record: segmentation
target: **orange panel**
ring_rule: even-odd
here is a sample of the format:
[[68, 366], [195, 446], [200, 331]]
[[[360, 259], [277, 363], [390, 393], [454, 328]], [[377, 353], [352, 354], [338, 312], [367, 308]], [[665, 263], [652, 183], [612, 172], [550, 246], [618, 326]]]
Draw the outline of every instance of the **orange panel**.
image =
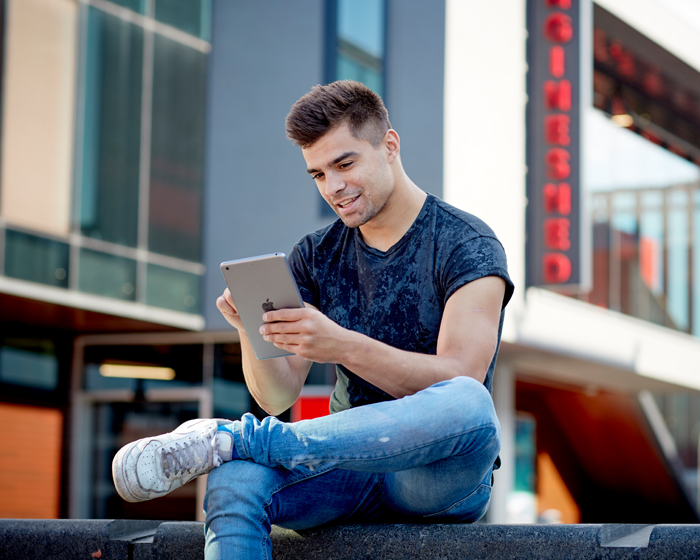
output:
[[540, 452], [537, 457], [537, 494], [538, 516], [549, 510], [557, 510], [561, 514], [560, 522], [565, 523], [580, 523], [580, 511], [577, 505], [548, 453]]
[[58, 518], [60, 510], [60, 492], [63, 416], [60, 410], [5, 404], [0, 404], [0, 518]]

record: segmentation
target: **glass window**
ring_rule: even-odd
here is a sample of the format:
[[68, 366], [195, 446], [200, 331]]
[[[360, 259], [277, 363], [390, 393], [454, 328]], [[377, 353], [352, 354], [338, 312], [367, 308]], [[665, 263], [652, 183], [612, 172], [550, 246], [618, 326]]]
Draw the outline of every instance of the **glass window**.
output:
[[238, 419], [245, 413], [251, 411], [251, 397], [244, 380], [241, 361], [241, 352], [239, 344], [217, 344], [215, 348], [213, 391], [213, 400], [214, 416], [231, 419]]
[[3, 217], [7, 222], [38, 231], [56, 234], [67, 234], [70, 228], [75, 95], [76, 49], [78, 4], [71, 0], [24, 0], [1, 4], [7, 6], [3, 56], [2, 167], [1, 175], [2, 185], [0, 205]]
[[20, 279], [64, 288], [68, 288], [69, 252], [68, 244], [12, 230], [7, 230], [5, 246], [5, 275]]
[[200, 282], [201, 276], [152, 264], [148, 264], [147, 271], [146, 304], [147, 304], [179, 311], [198, 314], [201, 310]]
[[349, 42], [374, 58], [382, 58], [384, 54], [384, 18], [385, 4], [384, 0], [338, 0], [338, 35], [341, 40]]
[[159, 253], [197, 262], [201, 261], [201, 224], [204, 148], [205, 96], [207, 59], [206, 54], [161, 36], [155, 36], [154, 52], [153, 104], [149, 220], [149, 250]]
[[[689, 280], [688, 241], [688, 208], [670, 208], [668, 224], [668, 298], [667, 305], [669, 314], [678, 329], [685, 331], [688, 327], [689, 310], [688, 285]], [[669, 199], [676, 198], [670, 195]], [[682, 193], [671, 193], [675, 195]]]
[[336, 79], [350, 79], [362, 82], [379, 94], [383, 94], [384, 87], [383, 66], [385, 46], [385, 0], [338, 0], [337, 45], [337, 56]]
[[81, 249], [80, 253], [79, 268], [78, 289], [84, 292], [129, 301], [135, 301], [136, 271], [136, 261], [126, 258], [88, 249]]
[[145, 13], [146, 5], [147, 0], [108, 0], [113, 3], [129, 9], [136, 12], [143, 14]]
[[[85, 351], [84, 388], [88, 390], [115, 389], [147, 390], [152, 389], [200, 386], [202, 382], [202, 359], [203, 351], [201, 345], [163, 345], [159, 346], [137, 345], [116, 345], [112, 346], [88, 346]], [[105, 364], [132, 366], [144, 366], [146, 370], [140, 370], [132, 375], [127, 367], [115, 372], [100, 368]], [[148, 374], [149, 368], [170, 368], [174, 377], [160, 375], [161, 369], [156, 369], [153, 375]]]
[[508, 508], [509, 522], [516, 523], [535, 523], [537, 519], [536, 496], [536, 470], [537, 458], [536, 435], [536, 420], [530, 415], [519, 411], [516, 416], [515, 429], [515, 478], [513, 491], [508, 500]]
[[661, 295], [664, 291], [662, 261], [664, 243], [664, 229], [663, 200], [660, 192], [644, 194], [642, 198], [644, 208], [640, 217], [640, 265], [642, 279], [655, 296]]
[[52, 341], [15, 339], [4, 339], [0, 348], [0, 383], [4, 383], [51, 391], [55, 390], [58, 386], [59, 378], [59, 366]]
[[[588, 131], [583, 152], [586, 183], [585, 187], [591, 197], [594, 223], [593, 288], [586, 300], [665, 326], [688, 332], [697, 332], [694, 312], [691, 308], [691, 292], [698, 292], [691, 282], [691, 274], [697, 266], [692, 254], [697, 244], [691, 243], [691, 236], [699, 236], [694, 216], [700, 212], [690, 207], [700, 188], [700, 169], [695, 164], [627, 129], [616, 125], [600, 111], [592, 109], [584, 113]], [[693, 296], [692, 307], [697, 305]]]
[[214, 416], [229, 419], [238, 419], [244, 414], [250, 411], [251, 401], [251, 397], [249, 392], [245, 383], [227, 381], [216, 377], [213, 381], [213, 396]]
[[83, 143], [82, 186], [80, 201], [80, 221], [82, 233], [87, 236], [129, 246], [137, 245], [141, 118], [143, 43], [143, 28], [90, 7], [88, 13], [85, 67], [84, 133]]
[[382, 92], [382, 77], [381, 70], [364, 65], [358, 62], [357, 59], [341, 52], [338, 57], [338, 75], [340, 79], [348, 79], [360, 82], [366, 85], [375, 92]]
[[612, 224], [615, 229], [630, 234], [635, 234], [637, 230], [636, 213], [636, 197], [634, 193], [622, 192], [624, 193], [616, 193], [613, 197], [613, 207]]
[[700, 180], [700, 167], [658, 146], [625, 128], [614, 125], [605, 114], [594, 109], [583, 112], [584, 125], [587, 131], [583, 148], [586, 188], [593, 192], [656, 187], [664, 188], [672, 185], [692, 182]]
[[211, 5], [210, 0], [156, 0], [155, 9], [155, 16], [156, 20], [174, 27], [192, 35], [208, 40], [210, 35]]

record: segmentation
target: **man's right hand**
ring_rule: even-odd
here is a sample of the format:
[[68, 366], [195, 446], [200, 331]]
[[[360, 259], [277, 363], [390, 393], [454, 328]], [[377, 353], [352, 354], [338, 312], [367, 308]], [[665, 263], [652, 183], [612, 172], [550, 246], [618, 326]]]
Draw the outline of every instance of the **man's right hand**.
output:
[[229, 288], [226, 288], [222, 295], [217, 299], [216, 303], [217, 307], [229, 324], [230, 324], [240, 332], [238, 333], [245, 333], [243, 325], [232, 298]]
[[243, 370], [247, 386], [252, 395], [260, 406], [270, 414], [274, 415], [279, 414], [289, 408], [297, 399], [307, 377], [311, 364], [309, 360], [294, 355], [260, 361], [256, 359], [228, 287], [216, 302], [217, 307], [229, 324], [238, 330], [240, 334]]

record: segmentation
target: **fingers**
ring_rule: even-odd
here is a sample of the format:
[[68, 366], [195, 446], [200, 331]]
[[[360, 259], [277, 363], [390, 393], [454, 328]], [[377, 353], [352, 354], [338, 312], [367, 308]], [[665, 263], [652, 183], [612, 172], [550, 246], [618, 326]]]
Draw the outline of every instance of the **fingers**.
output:
[[[294, 313], [294, 312], [303, 310], [290, 309], [288, 310], [277, 310], [272, 312], [268, 312], [263, 315], [264, 324], [260, 328], [260, 333], [264, 335], [279, 334], [297, 334], [314, 332], [315, 330], [313, 318], [303, 313]], [[291, 310], [292, 313], [285, 313]]]
[[259, 330], [265, 340], [270, 341], [281, 348], [286, 345], [290, 344], [294, 346], [298, 344], [301, 336], [308, 334], [310, 327], [307, 321], [302, 320], [291, 320], [297, 315], [293, 314], [281, 313], [288, 310], [279, 310], [272, 312], [268, 312], [262, 317], [268, 321], [262, 325]]
[[297, 335], [307, 330], [305, 327], [297, 322], [273, 322], [264, 324], [260, 327], [259, 331], [264, 337], [268, 337], [272, 335]]
[[222, 296], [229, 305], [237, 312], [237, 310], [230, 291], [228, 287], [224, 290]]
[[216, 301], [217, 308], [222, 314], [228, 323], [241, 332], [244, 332], [243, 326], [232, 298], [228, 287], [221, 296]]
[[220, 312], [225, 313], [229, 311], [230, 307], [226, 301], [223, 296], [221, 296], [217, 298], [216, 303], [217, 308]]
[[288, 309], [282, 309], [266, 312], [263, 316], [263, 320], [267, 322], [277, 322], [282, 321], [287, 322], [298, 321], [309, 316], [309, 313], [313, 311], [313, 308], [292, 308]]
[[219, 311], [225, 314], [231, 314], [238, 315], [237, 310], [232, 298], [230, 292], [227, 287], [223, 294], [216, 300], [216, 304]]
[[286, 346], [298, 346], [300, 341], [298, 333], [292, 333], [288, 334], [267, 334], [263, 336], [264, 340], [271, 342], [279, 347]]

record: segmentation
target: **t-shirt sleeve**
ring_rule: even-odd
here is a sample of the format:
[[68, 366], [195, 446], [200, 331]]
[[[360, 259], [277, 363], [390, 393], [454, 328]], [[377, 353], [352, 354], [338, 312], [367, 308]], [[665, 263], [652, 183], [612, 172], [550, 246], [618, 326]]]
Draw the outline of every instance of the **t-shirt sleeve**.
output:
[[318, 290], [310, 271], [308, 257], [308, 246], [306, 248], [303, 240], [295, 245], [290, 254], [288, 260], [292, 273], [301, 295], [303, 301], [312, 305], [318, 309], [320, 306], [320, 299]]
[[514, 286], [508, 274], [505, 252], [500, 242], [496, 238], [485, 236], [480, 236], [471, 239], [459, 245], [448, 257], [442, 275], [442, 280], [445, 294], [444, 299], [445, 304], [454, 292], [471, 281], [488, 276], [494, 276], [502, 278], [507, 284], [502, 306], [504, 308], [513, 294]]

